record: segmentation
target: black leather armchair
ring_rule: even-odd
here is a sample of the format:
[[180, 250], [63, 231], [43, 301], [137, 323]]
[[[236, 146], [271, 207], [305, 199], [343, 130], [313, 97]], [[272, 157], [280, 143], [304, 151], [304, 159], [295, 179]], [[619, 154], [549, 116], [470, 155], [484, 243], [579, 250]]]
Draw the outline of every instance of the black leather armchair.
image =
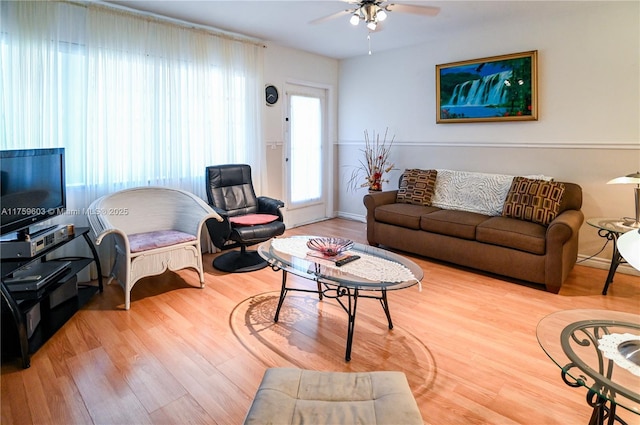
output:
[[283, 234], [285, 230], [281, 208], [285, 205], [282, 201], [263, 196], [257, 197], [253, 187], [250, 166], [245, 164], [229, 164], [206, 167], [206, 189], [209, 205], [224, 219], [222, 223], [210, 220], [206, 223], [213, 243], [218, 249], [226, 250], [240, 246], [240, 249], [218, 255], [213, 262], [213, 266], [217, 269], [229, 272], [245, 272], [257, 270], [267, 266], [266, 261], [262, 259], [256, 251], [248, 251], [247, 247], [270, 239]]

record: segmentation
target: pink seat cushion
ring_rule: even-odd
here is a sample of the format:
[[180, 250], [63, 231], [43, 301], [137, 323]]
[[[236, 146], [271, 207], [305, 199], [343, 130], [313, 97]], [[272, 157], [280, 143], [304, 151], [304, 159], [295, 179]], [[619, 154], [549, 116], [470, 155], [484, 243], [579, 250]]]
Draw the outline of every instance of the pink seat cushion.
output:
[[279, 219], [279, 217], [275, 215], [267, 214], [248, 214], [240, 216], [229, 217], [229, 222], [237, 226], [251, 226], [270, 223]]
[[161, 231], [157, 231], [142, 233], [132, 234], [128, 236], [130, 245], [131, 252], [134, 253], [159, 248], [196, 240], [196, 236], [183, 232], [172, 230], [163, 230]]

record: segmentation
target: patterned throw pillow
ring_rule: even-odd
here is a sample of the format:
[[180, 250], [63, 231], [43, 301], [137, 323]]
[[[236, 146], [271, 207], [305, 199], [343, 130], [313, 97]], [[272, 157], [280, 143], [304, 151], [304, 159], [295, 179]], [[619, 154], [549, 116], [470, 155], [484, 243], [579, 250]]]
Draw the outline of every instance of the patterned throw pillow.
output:
[[565, 189], [564, 184], [558, 182], [530, 179], [523, 177], [515, 177], [513, 181], [505, 202], [502, 216], [509, 217], [529, 221], [547, 226], [558, 215], [561, 200]]
[[432, 197], [434, 192], [437, 174], [437, 170], [406, 169], [403, 174], [395, 202], [417, 205], [430, 206]]

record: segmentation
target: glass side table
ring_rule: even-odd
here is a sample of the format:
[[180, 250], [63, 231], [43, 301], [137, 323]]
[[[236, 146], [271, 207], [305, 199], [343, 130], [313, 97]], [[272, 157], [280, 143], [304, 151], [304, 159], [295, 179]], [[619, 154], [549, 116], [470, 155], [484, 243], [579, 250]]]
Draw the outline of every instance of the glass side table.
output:
[[559, 311], [551, 314], [541, 320], [537, 327], [536, 334], [540, 346], [552, 361], [560, 368], [563, 382], [572, 387], [587, 389], [586, 402], [593, 408], [590, 424], [626, 424], [637, 423], [640, 418], [640, 315], [616, 311], [603, 310], [580, 309]]
[[617, 246], [618, 237], [623, 234], [634, 229], [633, 227], [626, 226], [623, 224], [624, 220], [620, 218], [605, 218], [599, 217], [597, 218], [591, 218], [587, 220], [587, 224], [598, 229], [598, 235], [613, 242], [613, 249], [611, 262], [608, 274], [603, 288], [602, 295], [606, 295], [610, 284], [612, 283], [616, 271], [619, 265], [626, 262], [619, 252]]

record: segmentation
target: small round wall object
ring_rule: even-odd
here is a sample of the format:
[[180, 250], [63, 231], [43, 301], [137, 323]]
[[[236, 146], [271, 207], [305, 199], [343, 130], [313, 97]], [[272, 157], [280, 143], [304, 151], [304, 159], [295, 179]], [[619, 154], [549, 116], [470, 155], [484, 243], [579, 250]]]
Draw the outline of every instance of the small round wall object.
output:
[[273, 85], [267, 85], [265, 89], [266, 103], [268, 106], [272, 106], [278, 101], [279, 97], [278, 91], [276, 87]]

